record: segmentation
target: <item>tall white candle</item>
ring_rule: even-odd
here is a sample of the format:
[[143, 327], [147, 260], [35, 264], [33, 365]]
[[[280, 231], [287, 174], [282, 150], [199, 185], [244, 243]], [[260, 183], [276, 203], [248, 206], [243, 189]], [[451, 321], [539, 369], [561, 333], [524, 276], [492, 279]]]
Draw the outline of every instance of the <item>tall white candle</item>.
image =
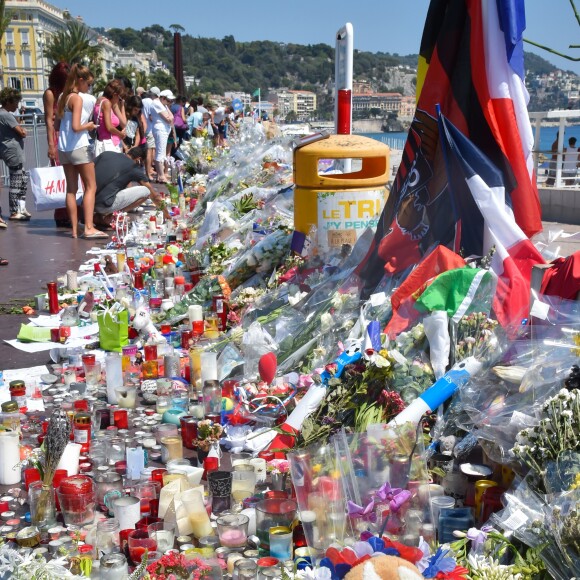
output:
[[117, 353], [109, 353], [106, 357], [105, 364], [107, 392], [107, 399], [109, 404], [117, 404], [118, 400], [117, 394], [115, 389], [123, 386], [122, 363], [121, 356]]
[[201, 380], [203, 385], [206, 380], [218, 380], [217, 363], [217, 353], [213, 352], [201, 352]]
[[82, 444], [72, 443], [68, 443], [66, 446], [57, 468], [58, 469], [66, 469], [68, 476], [77, 475], [79, 470], [79, 461]]
[[18, 433], [13, 431], [0, 432], [0, 485], [13, 485], [19, 483], [21, 479], [21, 469], [17, 466], [20, 461], [20, 443]]
[[191, 324], [195, 321], [199, 321], [203, 320], [203, 310], [201, 305], [190, 305], [188, 308], [188, 317]]

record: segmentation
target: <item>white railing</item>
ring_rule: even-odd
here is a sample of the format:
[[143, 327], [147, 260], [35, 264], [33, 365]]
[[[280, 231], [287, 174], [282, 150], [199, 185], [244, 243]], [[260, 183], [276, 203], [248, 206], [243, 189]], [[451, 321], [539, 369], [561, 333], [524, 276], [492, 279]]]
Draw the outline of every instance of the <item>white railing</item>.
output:
[[[538, 182], [545, 186], [558, 188], [567, 187], [578, 187], [578, 183], [577, 170], [574, 175], [566, 175], [563, 170], [564, 160], [564, 135], [567, 124], [567, 120], [574, 118], [580, 118], [580, 110], [553, 110], [542, 112], [530, 112], [529, 115], [534, 131], [534, 147], [533, 151], [534, 161], [534, 169], [536, 176], [540, 177]], [[544, 151], [540, 149], [540, 136], [543, 120], [559, 121], [559, 128], [557, 150]], [[547, 177], [544, 182], [538, 174], [538, 168], [541, 155], [547, 156], [549, 163]]]

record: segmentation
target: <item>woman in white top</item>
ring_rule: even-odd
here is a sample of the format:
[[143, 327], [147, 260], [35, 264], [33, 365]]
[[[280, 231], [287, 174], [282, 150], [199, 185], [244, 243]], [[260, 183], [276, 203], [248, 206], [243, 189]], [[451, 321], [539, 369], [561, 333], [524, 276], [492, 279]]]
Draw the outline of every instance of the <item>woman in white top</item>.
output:
[[93, 221], [96, 187], [94, 165], [89, 145], [89, 132], [98, 128], [92, 120], [92, 107], [88, 106], [90, 102], [95, 103], [93, 97], [87, 93], [92, 85], [94, 77], [89, 68], [76, 63], [71, 69], [58, 103], [57, 116], [60, 120], [60, 125], [58, 143], [59, 159], [65, 173], [67, 188], [66, 205], [72, 225], [72, 237], [76, 239], [78, 226], [76, 196], [79, 174], [84, 185], [83, 208], [85, 229], [83, 237], [87, 239], [108, 238], [106, 234], [96, 229]]
[[165, 175], [165, 168], [167, 141], [172, 128], [173, 120], [173, 115], [167, 105], [175, 98], [170, 90], [161, 91], [159, 98], [152, 101], [150, 111], [152, 126], [152, 130], [155, 141], [156, 148], [155, 155], [155, 161], [158, 183], [167, 183]]

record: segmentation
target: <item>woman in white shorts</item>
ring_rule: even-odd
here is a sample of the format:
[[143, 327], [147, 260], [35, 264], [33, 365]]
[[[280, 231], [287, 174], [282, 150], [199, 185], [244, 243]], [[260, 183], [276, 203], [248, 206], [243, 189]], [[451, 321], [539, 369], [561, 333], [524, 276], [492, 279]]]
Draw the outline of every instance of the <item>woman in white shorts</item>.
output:
[[170, 90], [165, 90], [160, 93], [159, 99], [153, 100], [150, 111], [152, 123], [152, 131], [155, 141], [155, 162], [158, 183], [168, 183], [165, 174], [166, 151], [168, 138], [172, 127], [173, 119], [173, 115], [167, 105], [175, 98]]
[[65, 172], [67, 189], [66, 204], [72, 226], [72, 238], [78, 238], [78, 226], [76, 196], [78, 185], [79, 174], [84, 185], [83, 208], [85, 229], [83, 237], [87, 239], [108, 238], [107, 234], [96, 229], [93, 222], [96, 186], [93, 158], [89, 146], [89, 132], [98, 128], [92, 120], [92, 107], [87, 106], [90, 102], [94, 103], [94, 98], [88, 94], [89, 89], [93, 82], [94, 76], [88, 68], [82, 65], [76, 64], [71, 68], [64, 88], [58, 102], [57, 117], [60, 121], [58, 144], [59, 160]]

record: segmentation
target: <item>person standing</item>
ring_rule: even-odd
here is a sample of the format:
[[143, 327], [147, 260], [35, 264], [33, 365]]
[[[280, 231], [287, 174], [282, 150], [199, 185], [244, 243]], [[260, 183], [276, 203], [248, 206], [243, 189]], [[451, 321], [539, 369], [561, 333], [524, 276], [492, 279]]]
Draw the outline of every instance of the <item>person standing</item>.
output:
[[[10, 215], [9, 220], [16, 221], [27, 221], [31, 218], [25, 206], [25, 200], [27, 188], [27, 175], [23, 168], [25, 163], [24, 142], [27, 132], [19, 123], [14, 114], [21, 99], [21, 92], [17, 89], [7, 87], [0, 91], [0, 131], [0, 157], [8, 167], [10, 183], [9, 188], [9, 203]], [[0, 228], [6, 229], [7, 225], [0, 215]]]
[[576, 145], [577, 139], [574, 137], [570, 137], [568, 141], [568, 146], [564, 152], [562, 172], [565, 185], [574, 185], [577, 173], [579, 163], [578, 158], [579, 153]]
[[105, 151], [122, 152], [122, 142], [126, 135], [125, 129], [123, 128], [121, 119], [124, 114], [121, 114], [120, 107], [124, 94], [125, 88], [122, 82], [118, 79], [114, 79], [107, 84], [104, 90], [102, 99], [97, 104], [95, 108], [95, 121], [97, 125], [97, 141], [95, 150], [96, 156]]
[[165, 174], [165, 166], [167, 155], [167, 142], [173, 126], [173, 116], [168, 107], [170, 101], [174, 100], [173, 93], [168, 90], [160, 92], [159, 99], [153, 100], [150, 111], [153, 133], [155, 140], [155, 163], [157, 174], [157, 183], [168, 183]]
[[[47, 135], [49, 166], [59, 166], [58, 153], [58, 131], [56, 117], [57, 104], [58, 99], [64, 88], [68, 74], [70, 71], [70, 65], [65, 62], [59, 62], [53, 68], [50, 73], [48, 80], [48, 88], [44, 91], [43, 98], [44, 116]], [[58, 208], [54, 210], [54, 219], [57, 227], [71, 227], [66, 208]]]
[[151, 112], [153, 102], [159, 98], [160, 90], [158, 87], [154, 86], [147, 92], [142, 93], [142, 97], [143, 115], [146, 121], [145, 132], [147, 151], [147, 155], [145, 167], [146, 175], [153, 182], [153, 173], [155, 172], [154, 161], [156, 146], [155, 139], [153, 133], [152, 119]]
[[84, 185], [83, 208], [85, 229], [83, 235], [84, 239], [108, 238], [107, 234], [96, 229], [93, 222], [93, 217], [96, 187], [94, 165], [89, 147], [89, 131], [95, 130], [96, 126], [92, 120], [92, 111], [88, 111], [84, 105], [85, 97], [89, 97], [92, 102], [92, 96], [87, 94], [92, 84], [94, 77], [89, 68], [76, 63], [71, 69], [58, 103], [57, 116], [60, 121], [60, 126], [58, 144], [59, 158], [64, 170], [66, 178], [66, 205], [72, 225], [72, 237], [77, 239], [77, 230], [78, 226], [76, 196], [78, 185], [79, 174]]

